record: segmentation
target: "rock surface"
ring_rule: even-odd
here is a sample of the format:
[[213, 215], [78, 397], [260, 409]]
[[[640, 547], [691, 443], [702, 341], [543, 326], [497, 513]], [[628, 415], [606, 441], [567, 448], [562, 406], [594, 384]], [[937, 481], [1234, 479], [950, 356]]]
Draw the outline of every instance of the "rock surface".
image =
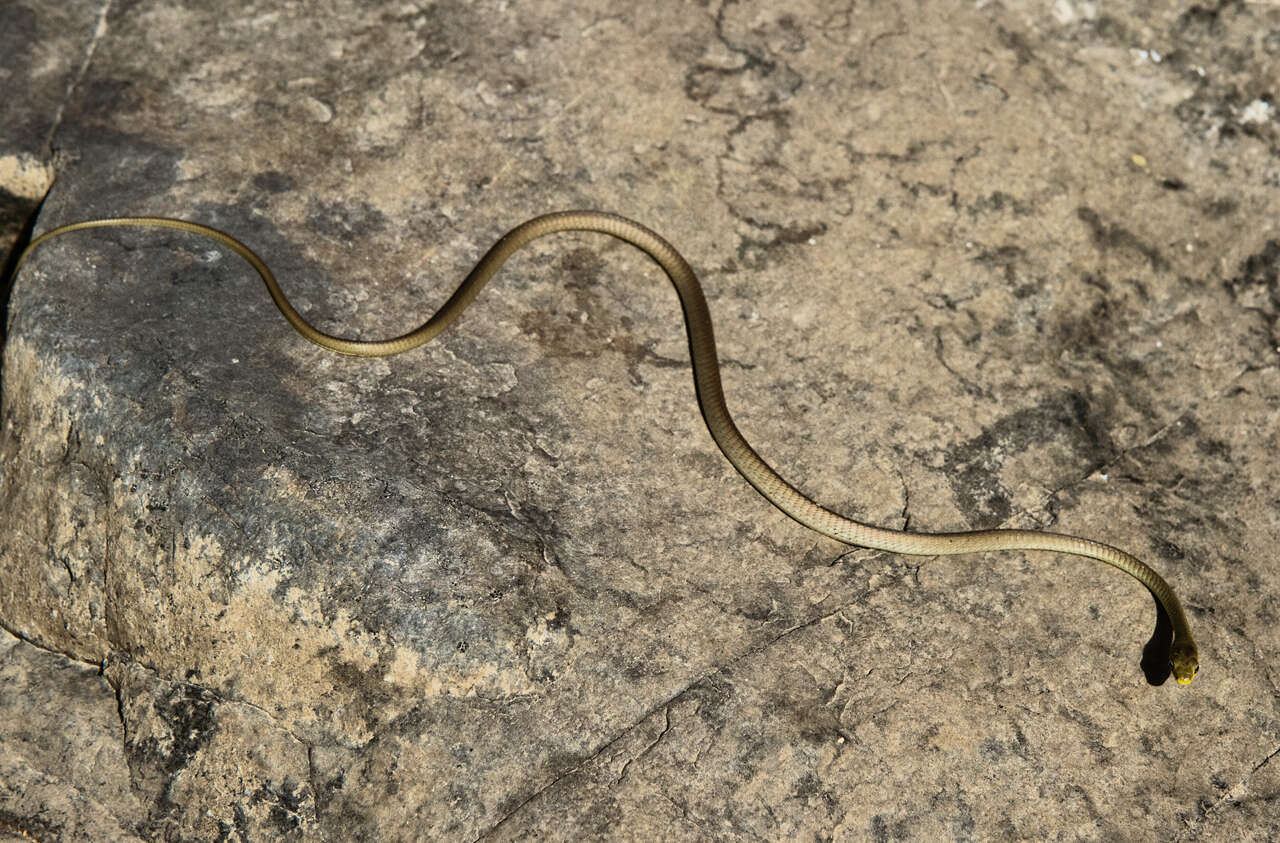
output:
[[1145, 3], [815, 4], [645, 4], [461, 2], [282, 4], [9, 3], [0, 8], [0, 67], [16, 118], [0, 121], [0, 178], [11, 246], [55, 171], [36, 229], [97, 215], [158, 214], [198, 220], [238, 235], [263, 255], [309, 320], [349, 336], [390, 336], [416, 326], [501, 232], [543, 211], [592, 206], [632, 216], [666, 234], [701, 273], [716, 321], [730, 405], [746, 435], [780, 472], [828, 507], [879, 524], [921, 530], [1038, 526], [1107, 540], [1152, 561], [1182, 594], [1201, 645], [1201, 677], [1183, 689], [1141, 660], [1156, 617], [1150, 597], [1127, 577], [1094, 563], [1031, 553], [918, 559], [850, 549], [810, 533], [769, 506], [720, 458], [695, 409], [678, 306], [663, 277], [640, 253], [596, 235], [564, 235], [532, 244], [446, 337], [403, 357], [337, 358], [290, 332], [248, 267], [210, 243], [170, 232], [112, 230], [72, 234], [41, 247], [12, 291], [4, 360], [0, 490], [0, 827], [18, 839], [1044, 839], [1264, 839], [1280, 836], [1280, 633], [1275, 595], [1280, 587], [1280, 119], [1280, 9], [1262, 2], [1152, 9]]

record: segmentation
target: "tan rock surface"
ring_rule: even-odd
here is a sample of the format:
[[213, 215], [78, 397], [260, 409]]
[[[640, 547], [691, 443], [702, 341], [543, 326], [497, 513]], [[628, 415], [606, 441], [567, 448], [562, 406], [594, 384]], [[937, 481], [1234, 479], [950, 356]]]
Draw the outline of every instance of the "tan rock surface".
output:
[[[67, 89], [52, 70], [25, 109], [59, 112], [0, 151], [40, 154], [58, 177], [35, 227], [122, 213], [180, 216], [227, 229], [261, 252], [308, 319], [350, 336], [389, 336], [416, 326], [504, 230], [543, 211], [589, 206], [631, 215], [672, 239], [701, 273], [715, 318], [730, 405], [748, 438], [783, 474], [828, 507], [878, 524], [922, 530], [1039, 526], [1108, 540], [1150, 560], [1182, 594], [1201, 644], [1202, 675], [1183, 689], [1141, 663], [1155, 615], [1151, 598], [1129, 578], [1095, 563], [1028, 553], [917, 559], [846, 548], [797, 526], [758, 497], [718, 454], [696, 412], [676, 297], [644, 256], [596, 235], [564, 235], [532, 245], [449, 334], [415, 353], [378, 361], [334, 357], [290, 332], [248, 267], [209, 244], [180, 234], [120, 230], [72, 235], [44, 246], [12, 291], [4, 362], [0, 502], [0, 623], [12, 636], [0, 667], [6, 722], [22, 724], [61, 704], [67, 720], [57, 748], [32, 749], [25, 726], [0, 730], [0, 765], [45, 789], [0, 789], [0, 827], [38, 837], [120, 838], [325, 839], [1266, 839], [1280, 834], [1278, 683], [1280, 312], [1280, 9], [1260, 2], [1180, 9], [1135, 3], [689, 4], [483, 3], [133, 4], [0, 6], [0, 22], [25, 20], [50, 67], [85, 68]], [[11, 79], [30, 59], [10, 53], [0, 61]]]

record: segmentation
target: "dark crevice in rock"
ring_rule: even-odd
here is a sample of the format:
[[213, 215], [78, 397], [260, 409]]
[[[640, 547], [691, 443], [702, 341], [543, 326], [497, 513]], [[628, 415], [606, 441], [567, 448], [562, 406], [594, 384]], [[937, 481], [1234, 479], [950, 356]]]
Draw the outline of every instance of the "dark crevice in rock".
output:
[[80, 65], [75, 71], [68, 85], [49, 128], [45, 141], [45, 149], [54, 150], [54, 139], [62, 125], [69, 105], [88, 74], [95, 52], [107, 32], [107, 22], [112, 10], [113, 0], [105, 0], [97, 11], [93, 33], [84, 48]]
[[20, 641], [42, 652], [66, 659], [74, 663], [91, 667], [101, 672], [104, 665], [100, 662], [85, 659], [74, 654], [44, 645], [24, 634], [19, 630], [14, 628], [4, 619], [0, 617], [0, 628]]
[[1188, 829], [1190, 835], [1194, 836], [1205, 819], [1218, 811], [1225, 805], [1240, 800], [1242, 796], [1248, 792], [1248, 785], [1251, 778], [1280, 755], [1280, 747], [1277, 747], [1258, 763], [1233, 787], [1224, 787], [1222, 794], [1217, 800], [1203, 808]]
[[1249, 774], [1245, 778], [1243, 783], [1246, 785], [1250, 777], [1269, 764], [1280, 755], [1280, 747], [1278, 747], [1271, 752], [1261, 761], [1253, 767]]
[[[0, 328], [0, 347], [2, 347], [7, 336], [8, 316], [8, 307], [18, 262], [32, 239], [38, 217], [52, 187], [51, 183], [43, 195], [31, 205], [30, 200], [0, 190], [0, 215], [8, 211], [23, 218], [16, 238], [3, 254], [3, 263], [0, 267]], [[0, 361], [0, 376], [3, 372], [3, 363]], [[0, 397], [4, 394], [0, 384]], [[6, 220], [0, 219], [0, 227]]]
[[663, 740], [670, 732], [672, 728], [670, 708], [669, 706], [664, 709], [664, 726], [657, 736], [651, 741], [637, 754], [624, 763], [622, 769], [616, 779], [615, 784], [621, 783], [625, 778], [629, 769], [634, 762], [643, 758], [650, 754]]

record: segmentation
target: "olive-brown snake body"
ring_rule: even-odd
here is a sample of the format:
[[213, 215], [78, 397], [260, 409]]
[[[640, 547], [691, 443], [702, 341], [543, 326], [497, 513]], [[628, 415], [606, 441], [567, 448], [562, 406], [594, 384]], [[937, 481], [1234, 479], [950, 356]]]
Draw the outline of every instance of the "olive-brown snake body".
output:
[[14, 277], [31, 251], [47, 239], [73, 231], [101, 227], [133, 226], [174, 229], [207, 237], [237, 252], [260, 274], [283, 317], [306, 339], [331, 351], [358, 356], [382, 356], [400, 353], [424, 344], [449, 327], [508, 258], [529, 241], [560, 231], [593, 231], [610, 235], [640, 248], [660, 265], [676, 288], [684, 312], [698, 403], [711, 435], [728, 460], [756, 490], [790, 517], [818, 532], [848, 544], [902, 554], [945, 555], [996, 550], [1045, 550], [1081, 556], [1107, 563], [1131, 575], [1151, 591], [1167, 613], [1174, 632], [1169, 661], [1175, 679], [1183, 685], [1192, 681], [1198, 668], [1197, 651], [1184, 610], [1172, 589], [1156, 571], [1128, 553], [1104, 544], [1073, 536], [1041, 531], [1005, 529], [933, 534], [912, 533], [869, 526], [824, 509], [789, 484], [759, 457], [735, 426], [725, 403], [710, 314], [698, 278], [683, 257], [662, 237], [629, 219], [598, 211], [569, 211], [541, 216], [523, 223], [501, 238], [485, 255], [446, 302], [419, 328], [391, 340], [367, 341], [343, 339], [319, 331], [294, 310], [268, 267], [252, 250], [222, 231], [187, 221], [155, 217], [125, 217], [88, 220], [57, 227], [33, 239], [16, 263]]

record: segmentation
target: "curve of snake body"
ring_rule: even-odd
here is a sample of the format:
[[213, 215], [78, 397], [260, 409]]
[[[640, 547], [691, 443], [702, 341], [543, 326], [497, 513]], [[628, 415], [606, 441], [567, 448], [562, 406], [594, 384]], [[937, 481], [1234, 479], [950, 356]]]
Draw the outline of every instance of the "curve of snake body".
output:
[[1152, 593], [1166, 611], [1174, 631], [1169, 660], [1174, 678], [1183, 685], [1192, 681], [1198, 668], [1197, 651], [1185, 612], [1171, 587], [1155, 570], [1128, 553], [1105, 544], [1073, 536], [1042, 531], [1007, 529], [928, 534], [897, 531], [860, 523], [821, 507], [788, 483], [755, 452], [734, 424], [724, 400], [710, 314], [700, 283], [687, 262], [666, 240], [646, 227], [623, 217], [596, 211], [569, 211], [538, 216], [512, 229], [490, 249], [440, 309], [421, 326], [396, 338], [379, 341], [350, 340], [323, 333], [308, 322], [292, 307], [269, 268], [251, 249], [221, 230], [182, 220], [148, 216], [93, 219], [56, 227], [31, 240], [13, 270], [15, 278], [30, 251], [51, 238], [79, 230], [107, 227], [169, 228], [209, 238], [239, 254], [258, 272], [284, 318], [306, 339], [329, 350], [354, 356], [384, 356], [408, 351], [433, 339], [455, 320], [511, 255], [534, 239], [562, 231], [587, 231], [608, 234], [641, 249], [660, 265], [676, 288], [685, 318], [698, 403], [711, 436], [730, 463], [762, 495], [794, 520], [824, 535], [851, 545], [903, 554], [936, 556], [997, 550], [1037, 550], [1071, 554], [1107, 563], [1132, 576]]

